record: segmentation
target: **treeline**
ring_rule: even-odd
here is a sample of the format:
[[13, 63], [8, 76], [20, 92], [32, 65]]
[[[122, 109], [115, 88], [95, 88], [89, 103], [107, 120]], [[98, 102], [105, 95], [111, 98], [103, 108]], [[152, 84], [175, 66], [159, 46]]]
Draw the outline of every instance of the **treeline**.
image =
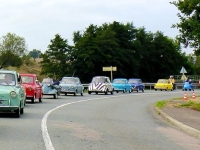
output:
[[153, 82], [160, 78], [167, 78], [171, 75], [175, 74], [179, 74], [181, 67], [184, 66], [189, 74], [194, 74], [195, 72], [192, 64], [181, 50], [180, 43], [175, 40], [164, 35], [162, 32], [158, 31], [156, 33], [148, 32], [143, 28], [137, 28], [131, 23], [124, 24], [119, 22], [114, 21], [113, 23], [105, 23], [100, 26], [94, 25], [92, 24], [83, 31], [77, 31], [73, 33], [73, 39], [74, 45], [69, 45], [67, 39], [62, 38], [60, 34], [56, 34], [49, 44], [47, 49], [44, 53], [39, 55], [44, 59], [41, 63], [42, 69], [41, 74], [44, 75], [59, 79], [64, 76], [76, 76], [80, 78], [82, 82], [89, 83], [92, 77], [98, 75], [103, 75], [110, 76], [110, 72], [103, 72], [102, 67], [115, 66], [117, 67], [117, 71], [112, 73], [114, 78], [121, 77], [129, 78], [134, 77], [139, 77], [144, 81]]

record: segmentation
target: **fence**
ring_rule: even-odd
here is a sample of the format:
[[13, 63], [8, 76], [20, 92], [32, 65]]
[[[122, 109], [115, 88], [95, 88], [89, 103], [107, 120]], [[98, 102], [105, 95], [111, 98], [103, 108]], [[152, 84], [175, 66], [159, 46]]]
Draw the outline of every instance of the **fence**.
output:
[[[145, 85], [145, 89], [154, 90], [154, 85], [157, 83], [142, 83]], [[176, 83], [176, 89], [182, 89], [183, 85], [183, 83]], [[198, 83], [192, 83], [192, 84], [194, 88], [194, 89], [198, 89], [199, 87]], [[87, 89], [88, 89], [89, 84], [82, 84], [86, 90]]]

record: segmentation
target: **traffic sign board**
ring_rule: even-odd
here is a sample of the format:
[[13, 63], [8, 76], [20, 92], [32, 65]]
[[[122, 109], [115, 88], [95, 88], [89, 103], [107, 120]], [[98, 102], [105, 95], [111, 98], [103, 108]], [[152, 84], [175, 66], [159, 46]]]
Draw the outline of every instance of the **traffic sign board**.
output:
[[109, 67], [103, 67], [103, 71], [117, 71], [117, 67], [111, 67], [113, 66]]
[[180, 73], [184, 73], [182, 74], [186, 73], [187, 73], [187, 72], [183, 66], [182, 65], [182, 69], [181, 67]]

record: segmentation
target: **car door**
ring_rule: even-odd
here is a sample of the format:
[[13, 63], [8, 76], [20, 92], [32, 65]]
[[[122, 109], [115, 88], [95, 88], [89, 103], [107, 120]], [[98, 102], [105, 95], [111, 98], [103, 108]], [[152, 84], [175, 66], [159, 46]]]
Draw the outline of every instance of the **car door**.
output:
[[36, 86], [36, 98], [41, 98], [42, 96], [41, 97], [42, 93], [42, 87], [37, 79], [37, 77], [35, 77], [34, 82], [34, 83]]

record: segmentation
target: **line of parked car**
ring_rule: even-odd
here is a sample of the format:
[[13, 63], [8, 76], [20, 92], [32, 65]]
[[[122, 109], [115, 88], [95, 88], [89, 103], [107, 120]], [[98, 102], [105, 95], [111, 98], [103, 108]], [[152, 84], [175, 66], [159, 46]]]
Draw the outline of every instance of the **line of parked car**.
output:
[[[20, 74], [15, 71], [7, 70], [0, 70], [0, 112], [5, 112], [7, 111], [15, 113], [16, 117], [20, 117], [20, 115], [24, 113], [24, 108], [26, 104], [26, 101], [30, 100], [33, 104], [37, 101], [42, 102], [43, 95], [52, 95], [54, 99], [57, 99], [59, 95], [63, 94], [65, 95], [72, 94], [75, 96], [79, 93], [82, 97], [84, 92], [84, 87], [81, 83], [80, 79], [77, 77], [63, 77], [60, 81], [56, 82], [51, 78], [44, 78], [40, 83], [35, 74]], [[111, 82], [109, 77], [103, 76], [94, 76], [92, 81], [89, 85], [88, 90], [88, 94], [95, 93], [97, 94], [100, 93], [108, 94], [109, 92], [112, 94], [115, 92], [124, 92], [122, 93], [128, 92], [130, 93], [134, 91], [140, 91], [144, 92], [145, 87], [140, 78], [132, 78], [128, 80], [124, 78], [116, 78]]]

